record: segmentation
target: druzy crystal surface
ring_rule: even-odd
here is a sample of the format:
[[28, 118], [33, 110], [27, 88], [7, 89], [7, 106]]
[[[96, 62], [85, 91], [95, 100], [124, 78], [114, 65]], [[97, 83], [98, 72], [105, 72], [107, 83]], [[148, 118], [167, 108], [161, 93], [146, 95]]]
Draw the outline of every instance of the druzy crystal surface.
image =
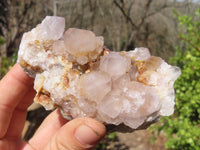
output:
[[34, 101], [43, 105], [48, 110], [59, 107], [64, 117], [70, 120], [74, 118], [86, 116], [91, 117], [109, 126], [116, 127], [116, 130], [125, 132], [143, 128], [158, 120], [159, 116], [168, 116], [172, 114], [174, 110], [174, 91], [173, 84], [180, 74], [180, 70], [178, 67], [169, 65], [159, 57], [151, 56], [147, 48], [137, 48], [131, 51], [112, 52], [104, 47], [104, 39], [100, 36], [96, 36], [93, 32], [80, 29], [70, 28], [64, 31], [65, 23], [65, 19], [61, 17], [52, 16], [47, 16], [37, 27], [24, 34], [20, 46], [18, 57], [18, 62], [29, 75], [35, 79], [34, 88], [37, 92]]

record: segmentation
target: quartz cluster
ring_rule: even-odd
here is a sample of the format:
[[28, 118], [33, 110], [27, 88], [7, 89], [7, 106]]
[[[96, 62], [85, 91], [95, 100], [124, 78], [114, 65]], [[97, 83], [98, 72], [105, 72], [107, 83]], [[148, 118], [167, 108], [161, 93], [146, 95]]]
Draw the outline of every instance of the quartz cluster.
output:
[[112, 52], [104, 47], [104, 39], [100, 36], [96, 36], [93, 32], [85, 30], [73, 28], [64, 31], [65, 25], [65, 19], [61, 17], [51, 16], [47, 16], [37, 27], [24, 34], [20, 46], [18, 54], [18, 62], [22, 67], [31, 77], [35, 78], [34, 84], [34, 88], [37, 92], [34, 101], [43, 105], [48, 110], [54, 109], [55, 107], [59, 107], [64, 117], [70, 120], [77, 117], [81, 117], [85, 116], [94, 118], [99, 121], [111, 127], [115, 127], [116, 130], [125, 132], [145, 128], [152, 123], [158, 120], [159, 116], [168, 116], [172, 114], [174, 110], [174, 90], [173, 85], [175, 80], [177, 79], [181, 72], [178, 67], [169, 65], [159, 57], [151, 56], [147, 48], [137, 48], [131, 51]]

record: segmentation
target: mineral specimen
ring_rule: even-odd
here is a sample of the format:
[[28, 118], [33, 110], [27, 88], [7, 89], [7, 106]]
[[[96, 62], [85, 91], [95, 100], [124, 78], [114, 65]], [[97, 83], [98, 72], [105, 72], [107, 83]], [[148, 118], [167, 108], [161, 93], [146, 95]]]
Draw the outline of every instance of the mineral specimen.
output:
[[47, 16], [37, 27], [24, 34], [20, 46], [18, 57], [18, 62], [31, 77], [35, 78], [34, 87], [37, 92], [34, 101], [43, 105], [48, 110], [54, 109], [55, 107], [59, 107], [64, 117], [70, 120], [74, 118], [84, 116], [91, 117], [105, 124], [110, 128], [120, 131], [126, 132], [135, 130], [145, 128], [152, 123], [158, 120], [159, 116], [168, 116], [172, 114], [174, 110], [174, 93], [173, 84], [180, 74], [180, 70], [178, 67], [169, 65], [159, 57], [151, 56], [147, 48], [137, 48], [133, 51], [111, 52], [107, 49], [103, 47], [104, 43], [103, 37], [96, 36], [93, 32], [79, 29], [71, 28], [64, 32], [65, 22], [64, 18]]

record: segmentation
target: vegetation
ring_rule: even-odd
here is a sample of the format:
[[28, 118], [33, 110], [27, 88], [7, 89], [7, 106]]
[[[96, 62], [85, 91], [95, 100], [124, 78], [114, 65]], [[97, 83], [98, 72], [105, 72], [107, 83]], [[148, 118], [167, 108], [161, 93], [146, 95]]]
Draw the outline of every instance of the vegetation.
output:
[[17, 57], [17, 53], [15, 53], [17, 52], [13, 53], [11, 57], [2, 57], [1, 60], [1, 64], [0, 75], [0, 79], [7, 73], [12, 66], [16, 63]]
[[182, 71], [182, 75], [178, 79], [175, 84], [176, 93], [176, 97], [175, 102], [176, 100], [175, 114], [173, 118], [164, 117], [162, 120], [162, 125], [155, 128], [159, 131], [164, 130], [169, 140], [165, 144], [166, 148], [172, 149], [191, 150], [199, 150], [200, 146], [200, 127], [199, 129], [200, 123], [200, 41], [200, 8], [196, 12], [195, 16], [191, 17], [187, 15], [182, 16], [177, 13], [178, 18], [180, 27], [180, 34], [179, 36], [182, 42], [182, 47], [178, 46], [176, 57], [172, 57], [170, 61], [175, 65], [179, 66]]
[[[198, 8], [194, 16], [194, 10], [199, 7], [199, 4], [190, 2], [193, 0], [185, 0], [181, 1], [177, 0], [142, 0], [138, 1], [134, 0], [82, 0], [77, 1], [71, 0], [61, 1], [63, 0], [45, 0], [41, 1], [37, 0], [0, 0], [0, 80], [16, 61], [18, 46], [23, 33], [34, 27], [47, 15], [53, 15], [64, 16], [66, 19], [66, 28], [73, 27], [82, 28], [92, 30], [98, 35], [103, 35], [105, 39], [105, 45], [109, 48], [118, 51], [132, 49], [139, 46], [148, 47], [153, 55], [160, 56], [166, 60], [171, 56], [176, 56], [170, 58], [170, 63], [178, 66], [182, 69], [182, 74], [175, 83], [176, 95], [176, 99], [175, 114], [171, 117], [162, 117], [159, 127], [157, 124], [153, 126], [154, 132], [159, 133], [164, 132], [168, 139], [165, 145], [167, 149], [196, 150], [200, 148], [200, 59], [200, 10]], [[111, 143], [115, 142], [116, 137], [116, 133], [107, 135], [105, 139]], [[108, 142], [98, 144], [97, 149], [105, 149]], [[173, 18], [172, 8], [181, 13], [174, 12], [179, 21]], [[177, 31], [179, 28], [179, 39], [177, 39]], [[188, 15], [180, 15], [185, 12]]]
[[[0, 79], [7, 73], [11, 66], [13, 66], [15, 64], [17, 57], [17, 52], [14, 52], [11, 57], [7, 57], [3, 56], [0, 58]], [[3, 37], [1, 35], [0, 37], [0, 46], [2, 46], [5, 42]]]
[[0, 37], [0, 45], [3, 45], [5, 42], [3, 37], [1, 35]]
[[66, 29], [70, 27], [75, 27], [94, 31], [98, 35], [102, 35], [105, 40], [105, 44], [109, 49], [117, 51], [124, 50], [130, 50], [136, 47], [148, 47], [153, 55], [162, 56], [166, 61], [171, 56], [173, 56], [175, 51], [174, 47], [177, 42], [177, 22], [173, 17], [172, 9], [178, 9], [178, 11], [186, 13], [192, 13], [198, 5], [192, 3], [192, 0], [170, 0], [77, 0], [36, 0], [1, 0], [0, 3], [0, 18], [0, 32], [2, 30], [6, 43], [4, 49], [4, 55], [10, 56], [14, 51], [12, 50], [18, 48], [20, 40], [24, 32], [28, 31], [37, 25], [46, 15], [56, 15], [65, 17], [66, 21]]

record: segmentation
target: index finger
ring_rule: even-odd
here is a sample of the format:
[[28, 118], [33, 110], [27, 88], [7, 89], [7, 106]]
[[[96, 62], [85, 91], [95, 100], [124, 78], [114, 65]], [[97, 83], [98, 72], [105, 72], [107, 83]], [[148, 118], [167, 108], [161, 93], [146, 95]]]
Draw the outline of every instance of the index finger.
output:
[[31, 78], [24, 72], [19, 64], [15, 64], [12, 68], [0, 82], [0, 138], [2, 138], [5, 134], [9, 125], [10, 121], [12, 117], [12, 114], [14, 110], [19, 103], [27, 92], [28, 92], [30, 88], [33, 84], [33, 79]]

